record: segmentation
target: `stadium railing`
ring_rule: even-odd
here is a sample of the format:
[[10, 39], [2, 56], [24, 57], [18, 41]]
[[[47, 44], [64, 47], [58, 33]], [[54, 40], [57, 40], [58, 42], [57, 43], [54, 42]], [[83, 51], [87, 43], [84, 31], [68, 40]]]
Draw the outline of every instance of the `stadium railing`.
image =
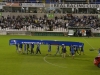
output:
[[[1, 26], [0, 29], [0, 35], [29, 35], [40, 36], [63, 36], [67, 35], [68, 30], [63, 28], [57, 28], [52, 30], [54, 31], [49, 31], [45, 30], [45, 28], [38, 27], [36, 28], [32, 28], [30, 25], [27, 30], [26, 26], [25, 28], [17, 29], [11, 29], [7, 28], [1, 29]], [[5, 34], [4, 33], [5, 31]]]
[[[32, 35], [32, 36], [71, 36], [69, 35], [69, 31], [70, 29], [63, 29], [63, 28], [58, 28], [58, 30], [57, 29], [52, 31], [47, 31], [45, 29], [41, 29], [41, 28], [31, 28], [29, 27], [28, 31], [27, 29], [23, 29], [23, 28], [22, 29], [9, 29], [9, 28], [4, 28], [4, 29], [1, 29], [1, 27], [0, 27], [0, 35]], [[92, 36], [100, 37], [100, 28], [95, 29], [91, 28]], [[72, 34], [72, 33], [71, 34]], [[72, 35], [71, 35], [72, 36]]]

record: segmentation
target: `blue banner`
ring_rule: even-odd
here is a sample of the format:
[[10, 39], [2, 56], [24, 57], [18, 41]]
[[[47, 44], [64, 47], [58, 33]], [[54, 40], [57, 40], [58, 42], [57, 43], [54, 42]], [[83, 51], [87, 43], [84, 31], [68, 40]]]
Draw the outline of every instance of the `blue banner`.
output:
[[64, 41], [50, 40], [36, 40], [22, 39], [13, 39], [9, 40], [9, 42], [10, 45], [20, 44], [27, 43], [31, 44], [31, 43], [35, 44], [39, 44], [48, 45], [48, 44], [55, 45], [61, 45], [72, 46], [70, 45], [79, 46], [84, 46], [84, 43], [78, 42]]

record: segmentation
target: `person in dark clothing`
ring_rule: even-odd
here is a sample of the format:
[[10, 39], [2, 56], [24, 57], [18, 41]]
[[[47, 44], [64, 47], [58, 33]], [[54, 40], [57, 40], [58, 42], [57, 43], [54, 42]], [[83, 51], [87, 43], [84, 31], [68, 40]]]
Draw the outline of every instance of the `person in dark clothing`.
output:
[[27, 42], [27, 55], [28, 53], [29, 52], [30, 52], [29, 48], [29, 44]]
[[23, 52], [22, 51], [23, 45], [21, 44], [19, 44], [19, 53]]
[[33, 53], [34, 55], [34, 49], [33, 51], [34, 47], [34, 44], [32, 42], [31, 47], [31, 55]]
[[69, 56], [71, 56], [71, 46], [69, 46], [70, 53]]
[[78, 52], [79, 48], [78, 46], [74, 46], [75, 54], [77, 53], [79, 55], [81, 54]]
[[18, 53], [18, 44], [16, 44], [16, 50]]
[[57, 45], [57, 50], [55, 55], [57, 55], [59, 53], [60, 55], [60, 45]]
[[26, 53], [27, 45], [28, 44], [24, 43], [24, 53]]
[[66, 46], [64, 44], [62, 47], [62, 57], [65, 58], [66, 54]]
[[51, 55], [51, 44], [49, 44], [48, 47], [48, 54], [46, 55]]
[[89, 38], [91, 35], [91, 30], [86, 30], [86, 36]]
[[40, 44], [37, 44], [36, 53], [37, 55], [39, 51], [40, 55], [41, 53], [40, 48]]
[[71, 54], [73, 59], [74, 59], [75, 49], [74, 51], [74, 47], [75, 46], [71, 45]]
[[84, 56], [84, 50], [83, 46], [80, 46], [80, 54], [83, 54]]

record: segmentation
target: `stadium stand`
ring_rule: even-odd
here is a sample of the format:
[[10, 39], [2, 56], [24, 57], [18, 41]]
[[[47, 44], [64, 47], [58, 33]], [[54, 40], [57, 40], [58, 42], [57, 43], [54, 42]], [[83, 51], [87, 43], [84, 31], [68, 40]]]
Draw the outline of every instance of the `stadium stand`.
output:
[[93, 15], [89, 16], [85, 16], [85, 15], [79, 17], [77, 16], [72, 16], [68, 17], [67, 15], [65, 16], [63, 16], [59, 17], [55, 16], [55, 19], [48, 19], [48, 18], [47, 16], [41, 17], [38, 18], [38, 17], [34, 15], [22, 16], [12, 16], [12, 17], [8, 15], [7, 17], [2, 16], [0, 20], [0, 27], [1, 27], [0, 29], [16, 29], [20, 30], [20, 29], [24, 30], [24, 29], [28, 30], [41, 31], [53, 31], [51, 30], [58, 31], [66, 31], [68, 27], [87, 27], [96, 28], [100, 27], [99, 22], [100, 21], [97, 16], [91, 16]]
[[[7, 17], [2, 16], [0, 20], [0, 25], [1, 29], [8, 29], [6, 28], [11, 29], [19, 29], [17, 30], [21, 29], [25, 30], [24, 29], [28, 30], [32, 29], [30, 30], [40, 31], [44, 31], [44, 30], [48, 31], [50, 29], [51, 32], [53, 28], [54, 30], [58, 31], [59, 29], [63, 31], [64, 29], [64, 31], [67, 30], [63, 28], [66, 28], [65, 23], [64, 25], [61, 21], [63, 20], [61, 19], [62, 20], [57, 19], [56, 18], [56, 23], [55, 20], [50, 19], [52, 20], [48, 20], [48, 18], [46, 17], [42, 17], [38, 18], [34, 15], [24, 16], [25, 17], [20, 16], [14, 17], [16, 16], [12, 16], [12, 17], [8, 15]], [[59, 22], [57, 21], [59, 20]]]
[[[61, 16], [56, 16], [55, 14], [54, 18], [51, 19], [47, 17], [47, 16], [46, 14], [43, 18], [43, 14], [41, 17], [37, 17], [36, 15], [24, 15], [25, 16], [21, 15], [18, 16], [14, 15], [12, 17], [12, 14], [12, 13], [11, 14], [11, 15], [8, 15], [7, 17], [3, 15], [1, 16], [0, 17], [0, 30], [24, 30], [22, 31], [26, 30], [25, 31], [29, 30], [36, 31], [60, 31], [64, 32], [68, 31], [69, 26], [70, 28], [73, 27], [89, 27], [93, 29], [94, 30], [99, 30], [100, 24], [99, 25], [100, 20], [99, 19], [97, 14], [97, 16], [95, 15], [85, 15], [79, 16], [78, 14], [76, 15], [72, 15], [74, 14], [72, 11], [71, 15], [72, 14], [71, 16], [67, 15], [62, 15], [64, 14], [63, 12], [57, 13], [60, 11], [55, 11], [57, 10], [50, 12], [39, 12], [40, 14], [44, 13], [45, 14], [54, 12], [52, 13], [57, 14]], [[19, 3], [31, 3], [29, 2], [33, 3], [40, 2], [38, 3], [44, 2], [42, 3], [46, 2], [48, 4], [56, 2], [57, 3], [58, 1], [58, 3], [62, 1], [60, 0], [50, 0], [52, 1], [48, 0], [20, 0], [22, 1], [18, 0], [2, 0], [8, 2], [9, 5], [9, 2], [14, 3], [18, 2]], [[19, 9], [21, 10], [17, 12], [17, 7], [16, 10], [13, 6], [12, 7], [10, 12], [10, 8], [11, 6], [8, 6], [9, 8], [7, 8], [7, 11], [4, 7], [3, 11], [4, 10], [3, 12], [7, 12], [7, 13], [14, 12], [15, 13], [18, 14], [28, 13], [30, 14], [30, 12], [23, 12], [22, 9]], [[38, 14], [37, 9], [35, 12], [31, 12], [31, 13], [35, 13]], [[39, 11], [40, 7], [36, 7], [33, 9], [38, 8]], [[18, 8], [21, 8], [20, 5], [19, 4]], [[45, 5], [48, 7], [49, 7], [49, 5]], [[13, 12], [13, 10], [12, 9], [15, 9]], [[43, 7], [44, 9], [46, 8], [44, 7]], [[6, 7], [7, 7], [6, 5], [5, 8]], [[90, 14], [89, 12], [88, 14]], [[26, 7], [25, 8], [26, 10]]]

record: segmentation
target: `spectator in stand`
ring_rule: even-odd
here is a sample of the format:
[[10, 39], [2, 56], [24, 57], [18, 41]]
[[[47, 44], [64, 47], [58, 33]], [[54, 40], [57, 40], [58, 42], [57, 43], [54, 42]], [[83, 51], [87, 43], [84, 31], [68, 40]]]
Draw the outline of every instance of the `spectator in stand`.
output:
[[20, 15], [16, 16], [12, 16], [8, 15], [7, 17], [2, 16], [0, 19], [0, 27], [3, 29], [7, 28], [12, 29], [21, 29], [25, 28], [26, 25], [26, 28], [29, 28], [30, 25], [32, 29], [33, 28], [35, 29], [39, 27], [42, 28], [46, 27], [44, 28], [51, 28], [52, 31], [54, 27], [55, 28], [60, 28], [75, 27], [87, 27], [96, 28], [100, 27], [99, 23], [100, 19], [99, 21], [98, 17], [90, 15], [91, 16], [84, 16], [86, 15], [80, 16], [74, 16], [70, 15], [72, 16], [67, 15], [59, 16], [61, 17], [55, 16], [55, 17], [54, 19], [50, 19], [45, 15], [42, 17], [37, 17], [36, 15], [18, 16]]

